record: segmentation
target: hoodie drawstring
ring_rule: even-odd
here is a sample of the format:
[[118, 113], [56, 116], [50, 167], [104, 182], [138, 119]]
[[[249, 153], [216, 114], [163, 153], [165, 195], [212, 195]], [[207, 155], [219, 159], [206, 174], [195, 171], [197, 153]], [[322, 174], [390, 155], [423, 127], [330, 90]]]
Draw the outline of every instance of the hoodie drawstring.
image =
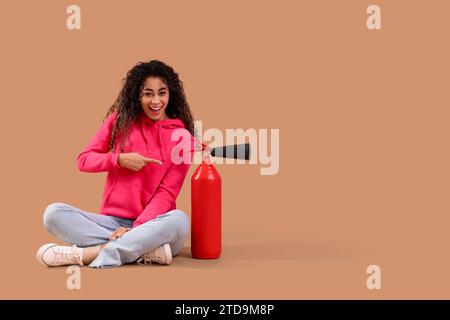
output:
[[[165, 161], [165, 158], [164, 153], [162, 149], [163, 147], [161, 135], [161, 129], [160, 123], [156, 123], [155, 125], [157, 128], [157, 132], [159, 145], [159, 149], [161, 157], [163, 162]], [[143, 128], [146, 125], [145, 122], [142, 122], [140, 128], [141, 133], [144, 139], [146, 147], [147, 155], [150, 155], [149, 146], [149, 144]]]
[[[146, 119], [142, 115], [142, 120], [140, 130], [145, 142], [148, 155], [151, 155], [149, 148], [149, 143], [145, 134], [144, 126], [148, 125], [146, 122], [149, 122], [149, 125], [154, 126], [156, 126], [155, 130], [157, 130], [157, 143], [159, 143], [159, 149], [162, 161], [165, 162], [165, 152], [168, 147], [169, 146], [163, 145], [163, 139], [162, 135], [166, 129], [170, 130], [166, 132], [170, 133], [171, 129], [179, 128], [183, 128], [185, 127], [182, 121], [178, 119], [162, 120], [155, 123], [151, 123]], [[164, 146], [166, 148], [163, 150]]]
[[162, 126], [158, 125], [158, 135], [160, 147], [160, 151], [163, 162], [165, 161], [164, 153], [162, 149], [163, 145], [162, 144], [161, 133], [160, 129], [161, 127]]

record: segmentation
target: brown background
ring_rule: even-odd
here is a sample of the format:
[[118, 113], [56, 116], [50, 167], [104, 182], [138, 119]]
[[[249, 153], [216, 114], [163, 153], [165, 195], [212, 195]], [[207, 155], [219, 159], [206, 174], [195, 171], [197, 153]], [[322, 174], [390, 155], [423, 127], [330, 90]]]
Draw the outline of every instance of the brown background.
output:
[[[0, 16], [1, 48], [2, 127], [1, 188], [2, 205], [0, 298], [129, 299], [269, 298], [273, 299], [334, 298], [450, 298], [448, 242], [450, 176], [448, 143], [449, 1], [253, 1], [79, 1], [83, 29], [71, 32], [65, 28], [67, 1], [11, 1], [3, 4]], [[123, 75], [137, 62], [158, 57], [175, 68], [185, 84], [186, 94], [197, 119], [202, 120], [204, 128], [280, 128], [280, 170], [276, 176], [261, 176], [257, 165], [218, 165], [223, 181], [223, 256], [215, 261], [190, 259], [190, 240], [171, 266], [130, 266], [103, 270], [81, 269], [81, 290], [66, 290], [66, 268], [46, 269], [37, 263], [34, 254], [41, 244], [55, 240], [42, 226], [42, 213], [51, 202], [65, 202], [93, 212], [98, 212], [106, 174], [85, 174], [77, 171], [75, 158], [101, 124], [104, 115], [118, 93]], [[383, 30], [369, 31], [366, 27], [366, 6], [375, 3], [381, 6]], [[366, 267], [372, 264], [380, 265], [382, 290], [366, 289]], [[190, 177], [192, 166], [177, 205], [190, 214]]]

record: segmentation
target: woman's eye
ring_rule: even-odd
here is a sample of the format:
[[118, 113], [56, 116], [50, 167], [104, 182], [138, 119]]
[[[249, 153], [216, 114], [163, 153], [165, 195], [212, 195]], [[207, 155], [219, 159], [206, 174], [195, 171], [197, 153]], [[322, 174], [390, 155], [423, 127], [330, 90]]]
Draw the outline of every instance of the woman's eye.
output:
[[167, 93], [164, 91], [162, 92], [160, 92], [160, 96], [163, 96]]
[[146, 93], [143, 95], [147, 96], [151, 96], [151, 93]]

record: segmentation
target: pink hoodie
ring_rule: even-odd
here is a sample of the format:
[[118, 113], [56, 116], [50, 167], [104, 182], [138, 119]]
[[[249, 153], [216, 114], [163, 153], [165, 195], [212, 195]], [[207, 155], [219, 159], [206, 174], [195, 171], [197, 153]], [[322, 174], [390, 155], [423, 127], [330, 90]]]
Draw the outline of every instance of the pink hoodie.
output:
[[132, 227], [136, 227], [165, 213], [176, 208], [176, 200], [190, 166], [189, 163], [176, 164], [172, 162], [171, 155], [172, 149], [179, 141], [171, 141], [171, 134], [176, 129], [182, 130], [194, 139], [186, 129], [182, 121], [178, 119], [170, 119], [154, 122], [142, 113], [131, 127], [129, 138], [126, 142], [124, 152], [137, 152], [144, 156], [162, 161], [162, 165], [150, 163], [141, 170], [137, 172], [118, 166], [120, 136], [116, 138], [117, 143], [114, 152], [108, 152], [108, 148], [114, 123], [117, 117], [117, 112], [113, 112], [106, 120], [91, 141], [77, 157], [77, 164], [80, 171], [89, 172], [108, 172], [107, 178], [102, 199], [100, 213], [113, 216], [130, 219], [136, 219]]

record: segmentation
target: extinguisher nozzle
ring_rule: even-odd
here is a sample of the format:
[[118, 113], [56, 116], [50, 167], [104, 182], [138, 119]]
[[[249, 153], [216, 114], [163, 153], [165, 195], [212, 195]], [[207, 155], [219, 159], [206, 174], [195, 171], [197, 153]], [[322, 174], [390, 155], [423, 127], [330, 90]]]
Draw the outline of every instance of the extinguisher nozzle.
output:
[[243, 144], [238, 144], [219, 147], [213, 148], [211, 151], [211, 156], [216, 157], [229, 158], [240, 159], [249, 160], [250, 158], [250, 143], [247, 143]]

